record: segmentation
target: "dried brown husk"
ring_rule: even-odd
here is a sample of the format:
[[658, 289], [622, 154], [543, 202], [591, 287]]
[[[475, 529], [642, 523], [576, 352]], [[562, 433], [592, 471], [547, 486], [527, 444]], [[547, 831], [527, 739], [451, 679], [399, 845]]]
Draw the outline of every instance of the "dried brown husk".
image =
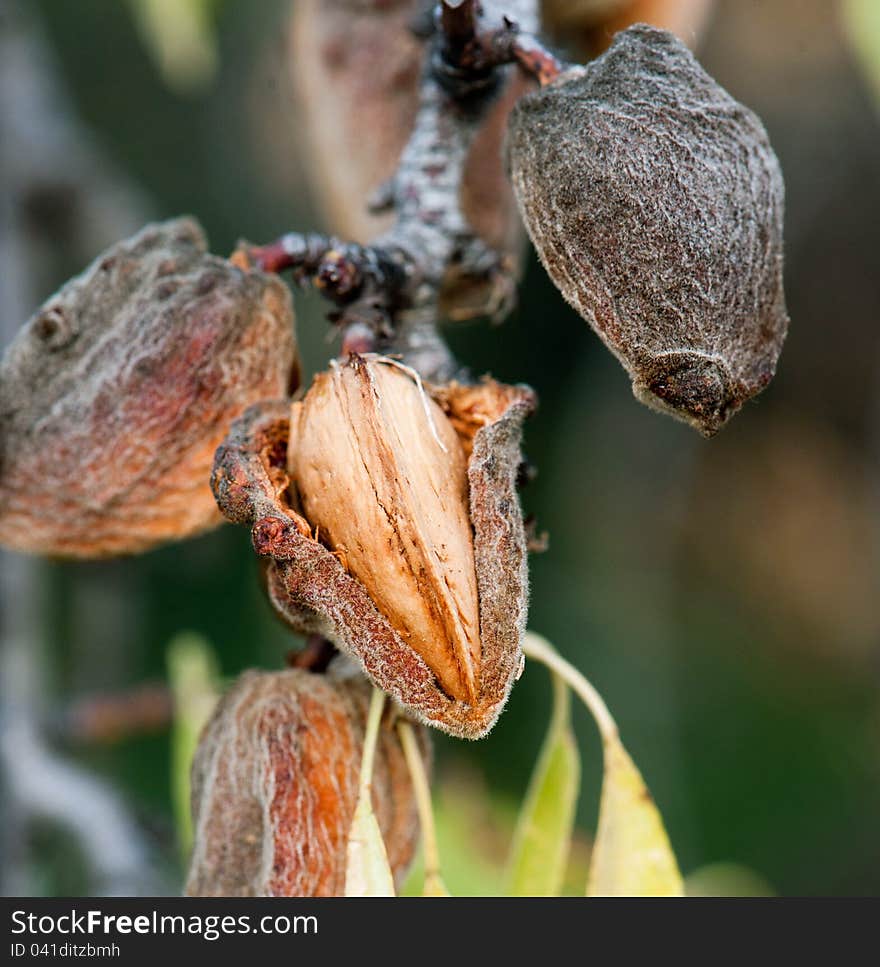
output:
[[0, 542], [21, 551], [66, 557], [100, 557], [141, 551], [168, 540], [189, 536], [221, 523], [209, 484], [213, 454], [231, 421], [253, 402], [288, 392], [296, 376], [296, 353], [290, 292], [276, 277], [241, 270], [207, 253], [203, 232], [193, 219], [182, 218], [151, 226], [107, 250], [42, 306], [7, 350], [0, 365]]
[[[337, 658], [324, 675], [297, 669], [275, 672], [246, 671], [221, 701], [202, 736], [193, 762], [192, 791], [194, 846], [186, 887], [187, 896], [273, 896], [310, 897], [343, 895], [347, 841], [356, 803], [370, 686], [356, 670]], [[412, 860], [418, 840], [418, 816], [408, 770], [393, 721], [387, 717], [381, 725], [372, 781], [373, 805], [396, 881], [399, 887]], [[430, 747], [425, 729], [418, 729], [420, 751], [430, 767]]]
[[[329, 231], [364, 244], [385, 233], [393, 223], [393, 212], [370, 212], [366, 202], [393, 176], [415, 121], [426, 44], [415, 36], [410, 25], [432, 4], [411, 0], [295, 0], [291, 24], [291, 68], [296, 91], [302, 144], [321, 214]], [[463, 213], [481, 241], [506, 256], [505, 268], [516, 274], [522, 251], [522, 230], [511, 188], [504, 172], [501, 150], [509, 111], [530, 83], [510, 68], [501, 93], [475, 137], [466, 164], [460, 197]], [[442, 310], [450, 319], [463, 320], [494, 312], [501, 300], [495, 279], [463, 276], [452, 270], [441, 293]]]
[[[266, 560], [265, 577], [269, 597], [279, 614], [298, 632], [322, 634], [357, 659], [371, 680], [422, 721], [455, 736], [478, 739], [491, 729], [502, 709], [521, 666], [520, 642], [525, 626], [527, 603], [527, 560], [526, 537], [516, 488], [522, 422], [535, 406], [534, 394], [527, 387], [506, 387], [489, 379], [475, 386], [430, 388], [456, 431], [467, 463], [467, 509], [473, 533], [473, 557], [478, 597], [479, 663], [473, 698], [460, 698], [448, 693], [425, 658], [409, 644], [358, 578], [345, 567], [349, 549], [324, 546], [324, 537], [290, 504], [287, 447], [290, 430], [288, 404], [282, 401], [253, 408], [234, 425], [216, 457], [213, 484], [218, 503], [232, 521], [251, 524], [254, 547]], [[388, 553], [377, 537], [376, 553]], [[338, 509], [348, 506], [343, 498]]]
[[788, 324], [782, 281], [783, 183], [779, 165], [760, 120], [723, 90], [672, 34], [639, 24], [618, 35], [609, 51], [588, 66], [567, 71], [555, 82], [521, 100], [510, 116], [508, 162], [520, 209], [543, 264], [563, 295], [589, 322], [630, 373], [635, 394], [642, 402], [689, 422], [707, 436], [715, 433], [744, 402], [762, 390], [773, 376]]

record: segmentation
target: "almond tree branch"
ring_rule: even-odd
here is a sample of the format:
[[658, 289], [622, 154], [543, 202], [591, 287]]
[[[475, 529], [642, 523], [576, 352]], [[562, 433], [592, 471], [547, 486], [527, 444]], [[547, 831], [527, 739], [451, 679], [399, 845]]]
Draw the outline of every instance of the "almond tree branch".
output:
[[473, 38], [476, 32], [479, 18], [479, 3], [475, 0], [445, 0], [438, 5], [441, 29], [446, 45], [450, 51], [459, 50], [465, 47]]
[[460, 195], [465, 166], [473, 139], [501, 87], [508, 64], [517, 64], [543, 83], [559, 72], [560, 64], [532, 38], [538, 23], [537, 0], [445, 0], [435, 8], [434, 28], [421, 82], [419, 105], [412, 133], [402, 153], [396, 174], [384, 188], [383, 199], [397, 213], [393, 228], [364, 247], [321, 236], [290, 234], [267, 246], [245, 249], [235, 257], [272, 272], [290, 267], [299, 281], [310, 280], [341, 309], [331, 317], [355, 338], [343, 338], [343, 351], [379, 349], [402, 354], [410, 365], [430, 380], [448, 380], [458, 368], [437, 329], [439, 294], [450, 269], [478, 279], [509, 271], [501, 258], [477, 236], [462, 212]]
[[483, 80], [489, 79], [496, 68], [515, 63], [527, 74], [543, 85], [554, 79], [565, 66], [534, 37], [532, 18], [515, 15], [514, 4], [505, 4], [500, 26], [491, 24], [488, 29], [484, 29], [478, 12], [480, 5], [476, 0], [461, 0], [457, 4], [449, 1], [440, 4], [440, 30], [441, 40], [435, 51], [434, 71], [452, 95], [460, 99]]

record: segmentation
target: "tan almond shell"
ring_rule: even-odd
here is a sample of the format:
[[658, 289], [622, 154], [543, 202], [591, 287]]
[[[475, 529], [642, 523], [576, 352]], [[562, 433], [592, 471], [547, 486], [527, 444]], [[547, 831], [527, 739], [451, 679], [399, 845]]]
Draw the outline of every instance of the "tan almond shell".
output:
[[288, 453], [291, 479], [307, 521], [361, 583], [407, 644], [424, 658], [448, 694], [473, 703], [479, 683], [480, 648], [478, 603], [471, 524], [469, 519], [466, 462], [459, 438], [443, 411], [421, 391], [411, 376], [392, 363], [355, 356], [347, 363], [318, 374], [303, 401], [292, 404]]
[[488, 733], [499, 716], [522, 665], [521, 640], [525, 629], [528, 589], [526, 536], [516, 488], [523, 420], [535, 409], [535, 394], [526, 387], [506, 387], [487, 379], [477, 387], [448, 386], [436, 393], [453, 424], [463, 427], [462, 443], [470, 454], [467, 466], [469, 506], [478, 594], [481, 652], [478, 696], [472, 704], [446, 695], [426, 661], [406, 643], [358, 579], [348, 573], [337, 556], [313, 538], [310, 524], [289, 505], [286, 455], [289, 432], [289, 402], [281, 401], [254, 406], [237, 422], [217, 452], [212, 483], [219, 506], [231, 521], [251, 524], [254, 548], [266, 560], [265, 577], [268, 596], [279, 615], [299, 633], [323, 635], [357, 660], [369, 678], [418, 719], [456, 737], [476, 739]]
[[[192, 799], [195, 837], [185, 894], [192, 896], [275, 896], [298, 897], [341, 896], [344, 891], [347, 840], [357, 799], [359, 771], [370, 692], [369, 684], [343, 659], [336, 659], [324, 675], [297, 669], [274, 672], [246, 671], [223, 698], [201, 737], [192, 768]], [[372, 782], [373, 804], [396, 883], [400, 886], [415, 853], [419, 826], [411, 780], [392, 717], [387, 716], [381, 726]], [[430, 768], [430, 746], [426, 730], [417, 729], [422, 754]]]

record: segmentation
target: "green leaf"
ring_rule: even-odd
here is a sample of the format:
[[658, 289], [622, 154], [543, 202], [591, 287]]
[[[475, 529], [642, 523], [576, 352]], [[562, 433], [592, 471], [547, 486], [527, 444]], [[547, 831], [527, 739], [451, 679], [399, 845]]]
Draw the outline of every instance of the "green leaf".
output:
[[514, 896], [556, 896], [560, 893], [569, 854], [580, 782], [580, 760], [575, 737], [571, 725], [569, 689], [561, 678], [553, 673], [553, 708], [550, 726], [533, 772], [527, 793], [518, 818], [506, 874], [506, 894]]
[[130, 0], [137, 25], [145, 46], [154, 60], [165, 83], [178, 94], [195, 94], [205, 89], [215, 77], [218, 61], [216, 26], [214, 20], [215, 0]]
[[174, 637], [166, 649], [166, 668], [174, 703], [174, 714], [171, 737], [171, 788], [178, 842], [182, 855], [188, 856], [192, 843], [193, 832], [190, 799], [190, 772], [193, 758], [202, 729], [212, 713], [220, 694], [220, 678], [216, 658], [208, 641], [200, 635], [185, 632]]
[[880, 4], [875, 0], [845, 0], [841, 7], [844, 32], [856, 56], [856, 60], [866, 77], [876, 102], [880, 105]]
[[598, 828], [593, 850], [587, 889], [587, 896], [684, 896], [684, 888], [682, 878], [659, 812], [639, 772], [620, 741], [617, 726], [600, 694], [580, 672], [560, 655], [545, 638], [528, 631], [523, 640], [523, 652], [528, 658], [540, 661], [561, 677], [582, 700], [596, 722], [603, 742], [604, 756], [604, 771]]
[[659, 812], [639, 772], [616, 735], [604, 737], [604, 773], [597, 835], [594, 845], [587, 890], [587, 896], [684, 896], [684, 887], [682, 878]]

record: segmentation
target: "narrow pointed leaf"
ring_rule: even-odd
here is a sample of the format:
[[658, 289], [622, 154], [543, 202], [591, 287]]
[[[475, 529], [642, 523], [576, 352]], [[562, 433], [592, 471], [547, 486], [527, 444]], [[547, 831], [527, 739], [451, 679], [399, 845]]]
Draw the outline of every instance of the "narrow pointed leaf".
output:
[[562, 678], [581, 699], [596, 721], [603, 742], [604, 754], [604, 772], [598, 828], [594, 845], [587, 890], [587, 896], [684, 896], [684, 885], [660, 815], [638, 770], [621, 744], [616, 724], [600, 694], [580, 672], [557, 652], [547, 640], [532, 632], [527, 632], [523, 641], [523, 651], [527, 658], [540, 661]]
[[362, 756], [358, 798], [347, 845], [345, 891], [346, 897], [395, 897], [394, 881], [385, 846], [372, 804], [372, 774], [385, 696], [379, 689], [373, 689], [366, 726]]
[[190, 775], [192, 762], [202, 729], [210, 717], [220, 694], [220, 676], [214, 652], [206, 639], [196, 634], [186, 632], [178, 635], [169, 643], [166, 654], [167, 674], [174, 701], [174, 714], [171, 733], [171, 786], [176, 829], [181, 853], [187, 857], [191, 848], [193, 832], [190, 799]]
[[507, 894], [515, 896], [556, 896], [560, 893], [569, 854], [580, 782], [580, 759], [570, 717], [570, 692], [559, 675], [553, 674], [554, 704], [550, 726], [536, 764], [518, 820], [507, 870]]
[[605, 764], [598, 829], [593, 851], [587, 891], [587, 896], [684, 896], [684, 888], [681, 875], [659, 812], [638, 770], [615, 734], [604, 737]]
[[395, 897], [394, 884], [386, 850], [368, 793], [359, 797], [348, 842], [345, 890], [346, 897]]

